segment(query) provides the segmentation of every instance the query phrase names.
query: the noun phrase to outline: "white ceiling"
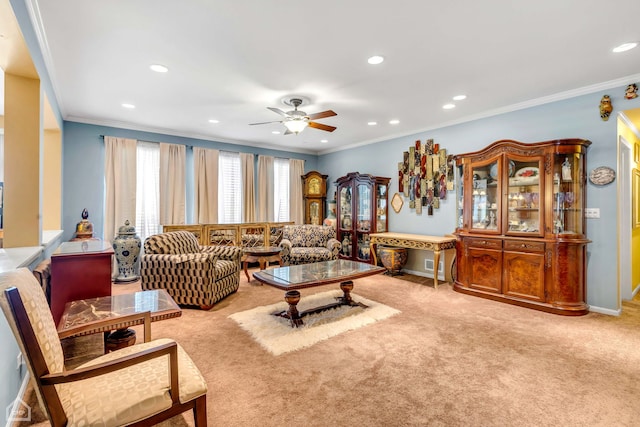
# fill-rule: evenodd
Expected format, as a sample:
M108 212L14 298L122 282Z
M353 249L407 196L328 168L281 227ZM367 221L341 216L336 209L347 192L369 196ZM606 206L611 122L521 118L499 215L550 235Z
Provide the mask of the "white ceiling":
M295 151L320 152L402 136L503 111L640 80L640 48L615 55L610 49L624 42L640 40L640 0L540 0L536 1L486 0L431 1L427 0L328 0L314 3L302 0L239 1L112 0L108 2L27 0L37 20L46 63L65 119ZM251 127L248 123L279 120L279 116L265 107L289 108L280 101L296 93L312 100L301 109L310 114L332 108L338 115L317 121L338 128L332 133L309 128L299 135L273 135L273 130L285 130L279 123ZM459 93L469 96L450 111L441 108ZM170 71L163 75L148 70L154 62L168 66ZM367 57L376 54L387 58L378 66L367 65ZM120 107L125 102L137 105L132 111ZM401 120L399 125L389 125L391 119ZM368 121L378 121L378 126L367 126Z

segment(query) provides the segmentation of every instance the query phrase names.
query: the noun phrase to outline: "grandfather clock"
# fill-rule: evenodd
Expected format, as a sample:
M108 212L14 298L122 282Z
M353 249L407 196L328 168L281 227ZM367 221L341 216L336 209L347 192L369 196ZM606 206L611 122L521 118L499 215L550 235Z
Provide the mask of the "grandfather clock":
M323 175L316 171L311 171L306 174L301 176L303 183L303 192L305 212L305 224L321 225L325 216L326 196L326 180L329 175Z

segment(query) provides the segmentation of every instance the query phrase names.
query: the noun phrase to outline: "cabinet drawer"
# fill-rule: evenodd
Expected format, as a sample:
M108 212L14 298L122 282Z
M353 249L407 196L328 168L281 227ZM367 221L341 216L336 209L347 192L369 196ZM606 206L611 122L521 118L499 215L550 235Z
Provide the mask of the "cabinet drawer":
M520 240L522 241L504 241L504 250L509 251L532 252L544 252L545 246L545 242L535 242Z
M502 247L502 241L494 239L474 238L470 238L466 240L468 247L482 248L501 249Z

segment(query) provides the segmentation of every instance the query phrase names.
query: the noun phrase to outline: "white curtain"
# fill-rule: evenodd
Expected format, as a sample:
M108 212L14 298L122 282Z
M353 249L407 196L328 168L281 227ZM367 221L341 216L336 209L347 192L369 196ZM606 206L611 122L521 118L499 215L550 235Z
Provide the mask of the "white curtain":
M243 195L243 222L252 222L256 221L255 193L254 162L254 155L251 153L240 153Z
M258 155L258 207L257 217L258 221L263 221L274 222L274 217L273 194L274 158L271 156L266 156Z
M160 221L160 210L159 206L160 194L159 188L160 176L160 148L158 143L138 141L137 146L136 173L136 213L135 226L138 235L143 242L147 237L161 232Z
M104 240L111 241L116 236L118 229L126 220L135 223L136 197L136 139L130 139L105 136L105 202L105 210L103 232Z
M290 216L289 220L295 222L295 224L304 224L304 203L303 198L302 175L304 175L304 160L296 159L289 159L290 184L289 189L290 200L289 204L290 210Z
M186 148L184 145L160 143L160 181L159 186L160 202L160 224L185 224L186 200Z
M213 224L218 223L218 170L219 150L194 147L194 217L195 223L202 224Z

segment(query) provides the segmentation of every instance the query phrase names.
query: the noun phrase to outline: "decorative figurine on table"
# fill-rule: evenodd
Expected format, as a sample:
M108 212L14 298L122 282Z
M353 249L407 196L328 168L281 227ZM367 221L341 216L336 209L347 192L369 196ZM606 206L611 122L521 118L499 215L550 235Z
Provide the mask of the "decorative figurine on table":
M635 84L629 84L626 89L625 92L625 98L629 100L635 98L639 95L637 94L638 88L637 84L633 83Z
M566 156L565 160L562 165L562 180L565 181L572 181L571 170L571 164L568 158Z
M84 208L81 214L82 220L76 224L76 232L75 239L89 239L93 238L93 224L87 220L89 215L87 210L88 209Z
M599 109L600 111L600 116L603 121L607 121L613 109L613 107L609 95L604 95L601 100Z

